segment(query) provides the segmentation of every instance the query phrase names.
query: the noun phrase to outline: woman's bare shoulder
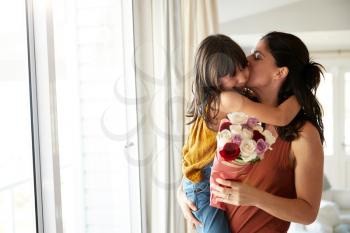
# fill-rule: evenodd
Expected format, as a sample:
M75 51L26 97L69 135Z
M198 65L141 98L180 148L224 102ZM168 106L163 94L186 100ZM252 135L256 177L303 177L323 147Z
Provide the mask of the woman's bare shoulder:
M300 132L299 138L306 140L305 139L315 138L320 139L320 135L317 129L311 122L307 121L306 121L304 125L301 127Z
M293 157L297 158L297 157L301 156L305 159L305 154L309 155L312 157L316 157L323 156L323 147L321 142L320 135L316 127L310 122L306 122L302 127L299 132L299 137L294 140L291 144L291 148L293 155Z

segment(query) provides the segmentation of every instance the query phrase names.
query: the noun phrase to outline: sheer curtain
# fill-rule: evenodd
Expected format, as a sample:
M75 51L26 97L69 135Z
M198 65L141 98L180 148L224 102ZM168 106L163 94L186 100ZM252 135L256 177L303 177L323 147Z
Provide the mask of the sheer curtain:
M183 142L183 101L184 92L182 43L180 21L180 2L176 1L134 1L134 21L136 82L138 122L139 159L142 203L142 232L160 233L165 232L184 232L184 221L176 201L176 188L181 178L181 149Z
M169 0L159 1L158 0L133 1L134 16L135 63L138 122L138 142L141 188L142 232L163 233L163 232L178 233L186 231L183 215L176 201L176 190L182 178L181 165L181 151L184 140L185 109L190 91L191 75L193 63L192 55L199 42L207 35L216 32L217 26L216 1L175 1Z
M217 4L216 0L193 0L189 1L185 0L182 0L182 11L184 47L184 67L186 76L184 80L186 88L185 89L185 98L188 102L191 98L191 88L193 77L194 56L197 48L201 41L208 35L218 33L218 21Z

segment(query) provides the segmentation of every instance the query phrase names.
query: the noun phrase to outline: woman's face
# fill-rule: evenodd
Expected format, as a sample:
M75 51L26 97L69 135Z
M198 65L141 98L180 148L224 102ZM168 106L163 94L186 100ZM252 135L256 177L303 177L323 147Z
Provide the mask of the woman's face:
M275 63L275 59L270 52L265 41L261 39L257 44L255 48L253 49L252 54L247 57L249 64L248 63L249 71L249 79L246 86L250 88L258 88L263 87L269 84L272 80L275 73L278 72L278 68Z
M245 69L238 69L236 72L235 76L225 75L227 76L222 77L219 79L220 81L221 88L226 91L232 90L232 89L236 87L237 88L245 86L248 80L249 76L249 72L248 67L243 68Z

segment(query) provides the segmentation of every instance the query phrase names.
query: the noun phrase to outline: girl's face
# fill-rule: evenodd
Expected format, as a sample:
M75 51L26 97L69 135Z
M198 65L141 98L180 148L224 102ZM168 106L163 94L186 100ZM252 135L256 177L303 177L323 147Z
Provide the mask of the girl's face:
M272 80L278 69L277 65L275 64L275 60L270 52L266 43L264 40L260 40L254 50L253 48L252 54L247 57L248 61L249 73L249 79L246 86L250 88L256 88L263 87L269 84Z
M219 78L221 87L224 91L229 91L236 87L241 87L245 86L248 80L249 76L249 72L248 67L243 68L245 69L238 69L236 72L235 76L226 75L226 76Z

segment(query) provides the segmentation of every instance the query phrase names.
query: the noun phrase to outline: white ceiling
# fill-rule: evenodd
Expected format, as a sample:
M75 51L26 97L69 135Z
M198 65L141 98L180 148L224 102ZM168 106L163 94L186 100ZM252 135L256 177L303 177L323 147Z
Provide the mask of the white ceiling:
M243 1L233 0L217 0L220 29L221 33L229 35L243 47L248 49L254 46L261 36L270 31L275 30L289 32L299 36L306 44L310 51L350 51L350 0L247 0Z

